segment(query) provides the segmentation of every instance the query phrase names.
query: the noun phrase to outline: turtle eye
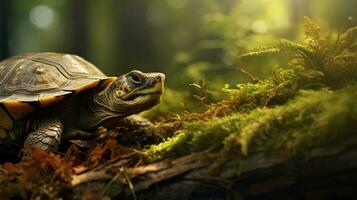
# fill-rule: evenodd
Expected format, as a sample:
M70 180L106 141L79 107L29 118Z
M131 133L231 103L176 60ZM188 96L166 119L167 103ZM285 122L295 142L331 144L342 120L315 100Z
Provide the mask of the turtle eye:
M141 82L142 81L140 76L136 74L133 74L129 75L129 77L130 81L136 84L140 84Z

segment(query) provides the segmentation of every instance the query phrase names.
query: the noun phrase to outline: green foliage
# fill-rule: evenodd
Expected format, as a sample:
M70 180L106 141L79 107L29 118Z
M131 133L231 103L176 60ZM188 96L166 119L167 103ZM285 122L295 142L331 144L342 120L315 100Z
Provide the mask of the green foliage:
M293 50L296 54L291 63L292 67L302 68L308 70L313 70L323 75L323 84L334 87L339 86L351 80L357 80L357 36L357 27L350 28L346 31L337 39L333 45L320 38L320 28L314 21L309 18L305 17L305 46L285 39L281 40L278 45L271 47L263 47L255 51L241 55L239 58L244 58L253 56L257 56L276 53L285 50Z
M260 107L266 107L283 104L289 99L295 96L298 90L303 89L317 89L323 87L322 80L323 75L320 71L312 70L307 70L301 67L297 67L293 69L286 69L278 68L274 69L271 77L265 80L261 80L254 84L252 83L238 84L234 87L230 87L227 83L223 89L223 92L227 98L224 100L214 104L207 105L205 111L201 113L187 113L180 118L184 121L205 120L209 120L215 117L220 117L229 115L236 112L247 112Z
M313 146L320 145L343 138L347 134L353 134L357 127L357 99L356 46L356 28L351 28L341 35L335 44L335 48L328 46L329 43L320 39L318 26L311 20L306 17L305 24L306 45L302 45L286 40L282 40L279 46L272 49L267 48L256 52L246 54L242 57L264 54L287 49L295 51L296 55L290 63L292 67L287 69L277 68L273 70L271 77L264 80L260 80L256 83L237 84L236 87L230 87L227 83L223 91L227 95L227 99L218 103L209 105L207 110L202 113L189 113L176 119L169 125L172 136L160 144L154 145L145 151L148 159L152 161L184 155L213 147L220 149L224 156L238 158L258 150L275 155L294 156L307 150Z

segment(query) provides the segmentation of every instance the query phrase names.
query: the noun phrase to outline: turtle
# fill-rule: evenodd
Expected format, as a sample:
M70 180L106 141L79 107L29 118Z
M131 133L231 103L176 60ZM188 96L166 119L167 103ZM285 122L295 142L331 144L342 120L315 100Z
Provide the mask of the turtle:
M77 55L51 52L40 52L17 55L0 62L0 143L1 147L14 145L20 148L29 147L38 147L48 152L56 150L63 139L81 139L92 138L94 130L104 125L110 125L116 123L125 123L137 125L147 124L144 119L135 117L136 114L149 109L160 103L163 91L165 75L158 72L144 73L138 70L134 70L117 77L107 76L90 62Z

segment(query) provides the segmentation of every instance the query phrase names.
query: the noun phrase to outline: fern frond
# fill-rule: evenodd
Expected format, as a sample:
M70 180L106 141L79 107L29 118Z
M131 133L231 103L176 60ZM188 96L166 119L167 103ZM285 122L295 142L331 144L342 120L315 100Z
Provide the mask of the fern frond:
M345 31L340 37L338 42L337 43L335 52L338 54L342 53L343 50L348 49L356 49L353 51L356 51L357 47L357 26L350 28Z
M310 42L316 42L320 41L320 27L310 18L305 16L304 19L304 23L305 37L307 41L308 44L310 44Z
M298 53L299 57L303 59L305 63L307 63L309 63L308 67L307 65L305 64L305 67L311 68L318 69L322 68L324 64L324 61L320 59L317 53L306 46L291 41L286 39L282 39L280 42L281 49L286 50L292 50Z
M305 46L298 43L294 42L291 41L286 39L282 39L279 44L281 49L287 50L291 50L300 52L308 56L311 54L313 54L314 53Z
M238 59L248 57L252 57L265 55L269 55L277 53L281 51L281 49L276 47L269 47L262 49L258 49L250 52L248 53L243 54L239 56L238 55Z

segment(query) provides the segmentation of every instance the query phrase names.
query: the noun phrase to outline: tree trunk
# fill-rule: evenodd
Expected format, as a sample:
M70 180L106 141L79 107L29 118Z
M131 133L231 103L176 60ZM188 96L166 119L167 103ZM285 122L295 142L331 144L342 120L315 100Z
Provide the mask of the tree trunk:
M11 1L1 0L0 1L0 61L10 56L9 47L9 42L8 44L9 38L9 28L8 23L11 13Z
M87 5L87 1L81 0L74 0L76 1L71 1L70 5L71 13L71 31L72 29L71 36L71 53L78 55L79 55L85 58L88 57L88 23L89 23L86 19L88 10Z

